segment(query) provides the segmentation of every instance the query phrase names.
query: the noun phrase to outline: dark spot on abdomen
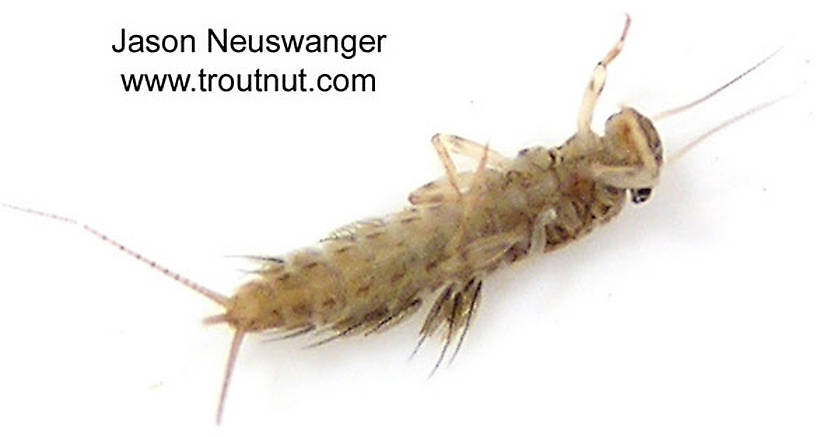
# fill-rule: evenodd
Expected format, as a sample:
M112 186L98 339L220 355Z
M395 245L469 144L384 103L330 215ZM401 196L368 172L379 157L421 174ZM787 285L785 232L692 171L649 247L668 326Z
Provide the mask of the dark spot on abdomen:
M313 314L313 308L311 303L302 302L293 306L291 310L294 315L301 317L310 318Z

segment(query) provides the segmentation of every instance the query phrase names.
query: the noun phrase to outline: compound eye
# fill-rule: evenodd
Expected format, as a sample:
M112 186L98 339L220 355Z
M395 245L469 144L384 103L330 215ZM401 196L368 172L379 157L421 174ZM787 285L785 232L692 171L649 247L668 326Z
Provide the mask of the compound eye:
M649 199L653 188L640 188L638 189L634 189L630 190L631 194L631 199L634 204L639 204L644 202Z

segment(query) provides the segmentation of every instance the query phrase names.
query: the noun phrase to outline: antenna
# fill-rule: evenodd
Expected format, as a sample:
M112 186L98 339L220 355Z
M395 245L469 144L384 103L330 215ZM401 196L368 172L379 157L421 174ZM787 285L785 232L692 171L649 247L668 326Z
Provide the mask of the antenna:
M704 140L714 134L734 123L748 116L771 106L788 97L789 96L783 96L756 106L723 122L699 136L669 156L667 162L670 164L676 161Z
M718 88L699 98L693 101L674 108L668 109L650 117L651 120L656 121L684 111L693 107L713 97L747 75L779 53L781 47L748 69Z

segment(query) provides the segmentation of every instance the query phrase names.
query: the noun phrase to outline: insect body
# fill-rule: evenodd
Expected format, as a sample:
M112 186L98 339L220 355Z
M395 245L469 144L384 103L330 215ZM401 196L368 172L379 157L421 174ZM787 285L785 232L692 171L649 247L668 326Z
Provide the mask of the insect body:
M420 332L420 342L441 329L444 339L437 367L455 338L458 348L478 303L485 274L531 253L557 248L575 239L615 216L622 208L628 190L634 190L633 201L642 203L656 182L662 158L660 141L650 121L629 107L608 119L604 137L595 134L589 129L593 110L604 84L606 67L620 52L629 26L628 17L621 39L598 64L585 93L578 120L578 132L563 145L555 149L535 148L523 150L515 159L506 158L481 145L456 136L437 135L431 140L445 166L447 177L419 188L408 197L413 207L380 219L362 221L337 230L315 248L300 250L282 258L263 259L255 278L238 288L234 296L221 301L227 312L209 320L229 323L236 331L225 383L225 390L238 346L244 333L273 330L295 334L325 327L341 336L357 332L374 332L401 319L417 309L425 299L436 299ZM449 150L479 159L477 171L470 173L458 173L449 156Z
M418 310L425 301L434 301L420 332L420 345L427 337L442 333L443 345L437 367L453 345L455 357L474 314L483 291L483 278L493 270L531 254L549 251L568 244L616 216L628 200L638 204L647 200L657 182L664 159L661 142L650 119L626 106L607 120L603 136L590 130L593 112L605 82L607 65L620 53L630 23L628 18L620 39L595 68L580 106L577 132L558 148L525 148L514 158L505 157L483 145L452 135L435 135L431 140L445 168L446 176L417 189L409 195L410 208L382 218L363 220L338 229L314 247L298 250L281 257L250 257L259 264L252 277L228 298L162 267L85 224L84 229L219 304L225 312L205 319L206 323L228 323L235 331L229 355L217 415L220 421L229 382L241 342L247 333L274 331L289 337L313 331L332 333L317 344L347 335L383 331ZM468 156L478 162L475 172L458 172L450 157L450 152ZM4 206L76 224L73 219L9 205Z

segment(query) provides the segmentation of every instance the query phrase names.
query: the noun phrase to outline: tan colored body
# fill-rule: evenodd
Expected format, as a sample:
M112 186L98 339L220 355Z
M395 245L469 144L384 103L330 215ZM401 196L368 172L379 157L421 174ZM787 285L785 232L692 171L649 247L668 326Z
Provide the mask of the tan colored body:
M227 321L246 331L280 330L285 331L327 327L337 331L373 329L412 309L452 282L462 283L526 256L536 249L549 250L559 247L587 233L619 212L626 198L625 190L596 182L588 176L587 164L593 152L600 155L604 150L600 138L593 135L582 140L572 139L557 149L534 148L521 151L507 169L486 169L481 187L469 189L476 196L466 221L464 217L464 202L445 198L444 181L435 182L418 189L411 198L415 205L384 218L364 221L342 228L316 247L298 250L284 257L266 260L251 281L240 287L227 306Z
M483 145L455 136L436 134L431 141L446 171L446 177L416 189L409 197L413 207L383 218L357 222L337 230L316 247L296 251L282 258L258 258L262 263L254 278L241 286L229 299L186 280L187 284L225 308L224 313L206 320L213 323L226 322L235 329L216 418L220 420L229 382L241 342L246 333L271 330L294 336L314 330L335 332L317 344L350 334L376 332L397 323L417 310L428 298L435 300L420 331L419 347L426 338L442 331L444 346L433 370L437 369L452 343L457 343L451 359L457 354L480 300L484 275L505 264L534 253L558 248L587 233L619 213L628 197L637 204L646 200L657 181L663 156L660 140L650 120L628 107L608 119L603 137L591 131L592 114L605 82L607 65L620 53L630 22L628 18L620 39L594 69L579 110L577 134L555 149L535 148L521 151L515 159L505 158ZM458 172L448 152L460 154L480 161L475 172Z
M216 418L220 421L233 368L245 334L270 330L292 336L315 330L331 333L319 343L345 335L376 332L393 325L419 309L424 301L434 300L420 332L420 345L428 337L442 331L444 344L434 370L439 366L452 342L456 344L451 360L458 351L479 302L484 276L503 265L538 252L553 250L585 235L618 214L627 200L637 203L647 200L657 182L663 158L660 140L651 121L631 108L623 108L607 120L603 137L590 130L593 112L606 78L606 67L620 53L630 22L628 16L622 35L605 57L596 65L580 106L576 133L561 146L550 149L540 147L522 150L514 159L506 158L487 147L455 136L436 134L431 140L446 170L446 177L420 187L409 195L410 207L386 217L360 221L334 231L315 247L298 250L283 257L251 257L261 263L253 277L228 297L171 271L96 230L71 218L11 205L2 206L81 226L85 230L223 307L224 312L206 319L205 323L225 323L235 330L228 357ZM459 173L449 155L449 151L478 160L476 171Z

